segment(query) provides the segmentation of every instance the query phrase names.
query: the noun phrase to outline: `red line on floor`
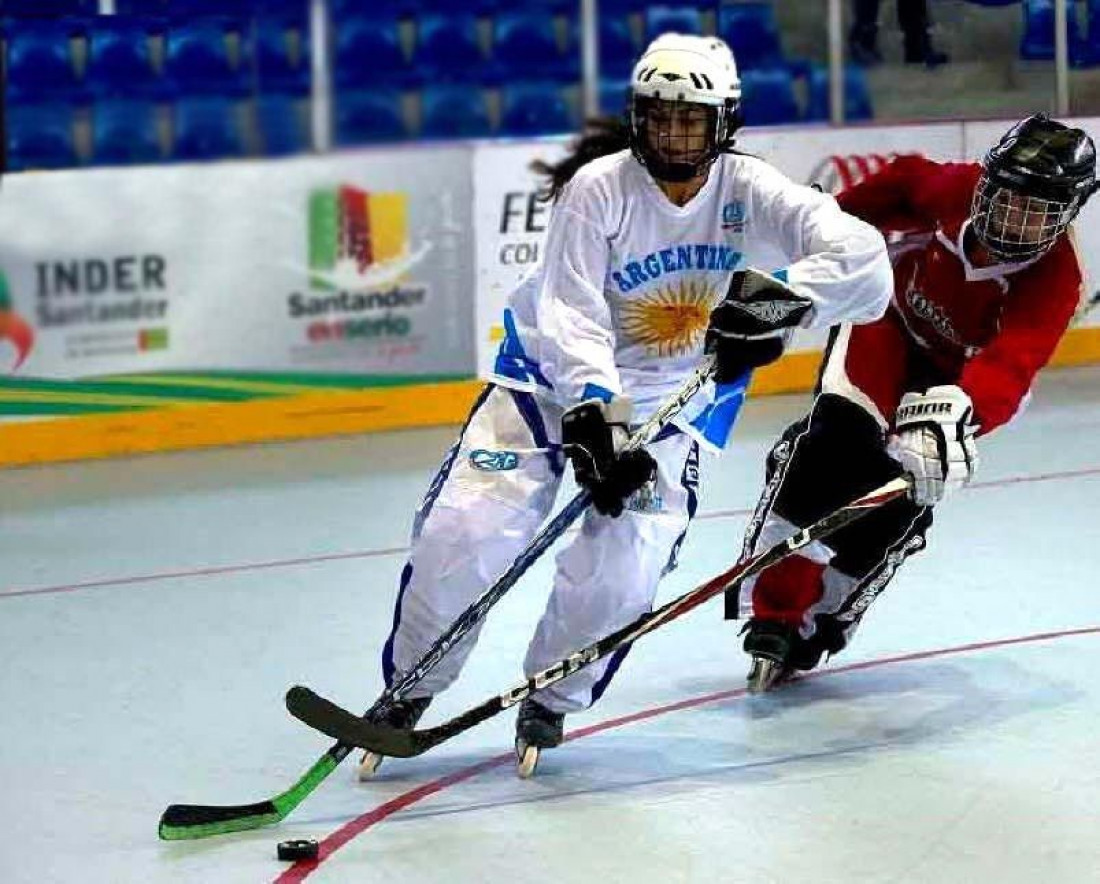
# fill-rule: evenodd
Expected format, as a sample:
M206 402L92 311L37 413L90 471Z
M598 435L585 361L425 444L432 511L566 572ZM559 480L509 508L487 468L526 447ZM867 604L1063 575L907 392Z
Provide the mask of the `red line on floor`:
M198 577L296 566L301 565L389 555L407 552L409 547L394 548L327 554L273 561L207 567L119 578L111 578L61 585L0 592L0 599L36 595L72 592L88 589L135 584L173 579Z
M73 592L91 589L147 583L174 579L199 577L291 567L335 561L361 559L407 553L408 546L325 554L273 561L205 567L127 577L111 578L60 585L0 591L0 601L12 598ZM1100 474L1100 466L1081 470L1022 476L976 483L968 486L967 491L1003 487L1018 484L1059 480ZM696 521L727 518L750 514L752 509L709 511L696 517Z
M317 860L297 862L274 879L274 884L295 884L306 879L317 867L354 838L398 812L424 799L489 770L514 761L514 754L509 752L488 759L422 785L384 803L347 823L321 841ZM1100 633L1100 625L966 644L875 659L806 673L800 680L834 676L893 664L918 661L970 652ZM639 711L571 731L566 737L567 742L678 711L722 701L744 697L748 693L744 687L713 693Z

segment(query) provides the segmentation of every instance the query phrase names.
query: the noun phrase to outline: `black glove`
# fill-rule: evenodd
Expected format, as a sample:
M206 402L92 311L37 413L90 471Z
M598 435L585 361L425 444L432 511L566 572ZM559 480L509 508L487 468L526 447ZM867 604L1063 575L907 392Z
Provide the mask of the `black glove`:
M716 358L712 375L716 383L723 384L733 382L750 370L777 360L783 353L785 346L785 339L780 336L758 339L728 337L708 331L705 346L706 352L715 354Z
M602 514L617 518L622 514L625 501L656 475L656 463L649 453L641 449L615 453L613 428L625 437L625 425L608 422L606 405L598 400L588 400L567 410L562 417L562 443L565 454L572 461L576 482L591 494L593 506Z
M781 356L791 331L813 307L810 300L796 293L779 280L767 274L749 268L734 272L725 298L712 310L705 340L706 351L716 355L714 375L716 382L725 383L735 380L749 370L776 360Z

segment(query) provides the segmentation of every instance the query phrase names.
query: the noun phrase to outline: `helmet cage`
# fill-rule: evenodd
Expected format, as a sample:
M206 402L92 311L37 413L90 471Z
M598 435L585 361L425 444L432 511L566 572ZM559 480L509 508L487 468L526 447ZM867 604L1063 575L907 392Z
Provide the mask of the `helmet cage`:
M1019 188L1010 186L983 172L975 189L971 209L971 225L979 241L996 258L1004 261L1019 262L1039 256L1051 248L1057 238L1074 219L1083 203L1082 194L1065 195L1057 199L1052 192L1042 196L1030 194Z
M717 105L676 99L667 99L632 93L629 107L631 152L656 180L676 183L690 180L706 171L719 155L732 147L734 134L740 125L739 102L734 99L726 99ZM703 134L674 133L673 118L689 109L706 113L706 128Z

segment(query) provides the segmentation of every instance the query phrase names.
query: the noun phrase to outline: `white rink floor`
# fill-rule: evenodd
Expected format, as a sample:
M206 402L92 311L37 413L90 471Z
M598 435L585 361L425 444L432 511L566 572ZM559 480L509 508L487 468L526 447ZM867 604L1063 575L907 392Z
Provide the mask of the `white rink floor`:
M438 430L0 472L0 882L257 882L302 879L304 871L275 860L275 842L294 837L322 838L324 860L307 876L310 882L727 882L821 884L908 882L1096 882L1100 876L1100 368L1047 372L1024 418L986 442L978 483L939 509L929 552L910 562L870 615L854 645L812 679L752 701L739 694L746 666L735 635L716 602L640 642L599 706L568 721L574 729L684 701L684 708L593 733L545 756L537 780L519 781L505 762L513 721L508 713L420 759L388 763L375 784L358 784L350 760L278 828L185 843L158 842L157 817L172 802L239 803L263 800L289 786L331 742L291 720L281 705L286 687L303 681L353 707L366 707L380 689L378 652L389 626L412 510L454 431ZM749 402L738 430L736 449L705 466L701 513L662 599L682 591L731 564L760 484L764 449L809 400L785 397ZM433 707L426 722L456 712L515 682L526 641L545 598L547 561L498 607L461 683ZM432 782L439 788L392 814L387 803ZM502 762L470 777L468 767L495 758Z

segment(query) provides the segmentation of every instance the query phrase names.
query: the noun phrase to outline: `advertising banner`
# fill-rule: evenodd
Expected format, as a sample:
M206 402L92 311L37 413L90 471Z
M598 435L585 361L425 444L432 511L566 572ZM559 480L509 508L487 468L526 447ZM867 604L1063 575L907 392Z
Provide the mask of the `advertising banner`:
M474 373L472 203L468 148L457 147L361 152L274 162L77 171L13 176L5 182L0 214L0 418L123 411L194 402L223 402L336 387L357 388L408 381L469 377Z
M286 160L26 173L6 177L0 207L0 418L8 431L0 465L461 421L496 355L504 304L514 285L538 262L551 208L538 197L543 181L530 167L533 161L556 162L566 155L569 138L520 142L477 142L356 151ZM901 154L918 153L937 160L978 159L1012 121L903 126L745 130L737 148L763 157L795 180L837 194ZM1088 278L1075 328L1054 356L1056 365L1094 361L1100 351L1100 309L1095 309L1100 273L1100 202L1088 204L1074 226ZM754 375L754 392L797 391L813 385L824 332L796 336L786 357ZM80 432L56 432L57 418L81 418ZM1100 137L1100 124L1092 119L1075 122ZM179 406L207 406L202 418Z
M533 161L555 162L565 156L567 143L564 139L496 145L480 143L474 151L473 169L475 185L475 224L477 247L477 290L475 319L478 375L484 378L491 369L498 344L503 334L501 321L508 294L525 273L537 263L549 212L549 204L539 199L539 190L543 182L530 167Z

